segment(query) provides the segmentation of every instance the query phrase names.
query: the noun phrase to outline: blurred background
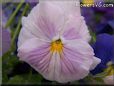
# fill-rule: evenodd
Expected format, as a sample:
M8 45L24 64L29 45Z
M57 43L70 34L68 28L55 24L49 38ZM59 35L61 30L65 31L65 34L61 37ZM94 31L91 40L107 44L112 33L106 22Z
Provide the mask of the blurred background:
M0 3L0 20L1 18L0 25L0 30L2 34L2 45L2 53L0 53L0 60L2 60L2 84L12 85L13 84L27 84L36 85L43 84L47 84L56 85L54 84L60 85L59 83L46 80L32 68L27 64L24 62L19 61L19 59L17 56L17 47L18 35L20 31L21 27L21 20L22 16L27 16L28 14L34 6L38 4L38 0L24 0L26 1L10 2L12 1ZM92 38L90 43L94 50L95 54L95 56L101 59L101 63L92 71L91 72L88 76L81 80L70 83L66 83L69 84L93 84L105 84L104 79L105 77L109 75L114 75L111 73L113 69L114 70L113 64L114 64L114 22L114 6L112 7L81 7L81 13L84 17L90 31ZM109 2L102 0L95 0L94 4L95 3L99 3L102 2L102 4L114 4L113 2ZM87 5L87 2L81 2L81 4L86 3ZM65 85L67 84L62 84Z

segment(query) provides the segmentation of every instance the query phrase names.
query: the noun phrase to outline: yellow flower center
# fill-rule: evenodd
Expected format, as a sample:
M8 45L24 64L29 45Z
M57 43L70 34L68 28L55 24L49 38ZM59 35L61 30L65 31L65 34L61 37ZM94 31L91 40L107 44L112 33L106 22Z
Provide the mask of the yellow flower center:
M59 39L57 40L52 42L51 45L51 50L50 48L51 52L57 52L61 53L63 49L63 45L61 40Z

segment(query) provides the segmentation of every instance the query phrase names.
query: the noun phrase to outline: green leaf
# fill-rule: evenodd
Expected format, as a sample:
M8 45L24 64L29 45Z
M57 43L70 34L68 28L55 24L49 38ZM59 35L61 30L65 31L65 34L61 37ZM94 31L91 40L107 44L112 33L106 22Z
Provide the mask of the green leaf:
M94 78L96 84L104 84L104 82L102 78L95 77L97 78Z
M43 77L40 75L39 74L33 74L29 77L29 74L22 74L22 75L20 75L23 78L24 82L22 84L31 84L31 85L34 85L35 84L36 85L37 84L37 85L40 85L43 78ZM29 77L29 78L28 78Z
M8 77L6 73L2 73L2 84L7 83L8 79Z
M101 22L100 21L100 18L104 15L102 13L98 12L95 13L96 17L95 15L94 19L96 22L97 23Z
M42 79L43 79L41 75L37 74L33 74L28 82L32 84L41 84Z
M2 61L3 66L2 64L3 68L3 70L5 66L12 67L19 63L18 57L15 55L10 54L12 53L7 53L1 58L3 58Z
M30 76L32 77L28 78L29 74L20 74L22 75L17 75L13 77L11 77L8 81L8 78L6 83L6 81L2 83L5 84L9 84L7 85L14 84L24 84L28 85L26 84L33 85L40 85L43 78L41 75L37 74L34 74ZM6 78L5 76L4 80Z
M98 84L96 85L104 84L103 79L99 77L95 77L91 74L88 75L88 76L83 79L86 85L87 84Z
M89 31L92 38L91 39L91 43L95 43L96 41L96 36L95 32L93 32L90 28Z
M74 81L69 84L71 85L79 85L79 81Z
M96 77L100 78L104 78L107 74L107 72L104 72L94 75L94 78L98 78Z
M20 85L18 84L22 84L26 81L23 79L24 78L18 75L17 75L11 78L10 79L6 84L10 85L11 84L18 85L16 84Z
M13 69L15 65L19 63L18 57L17 56L12 54L11 52L9 52L5 53L2 57L2 71L3 83L6 83L8 80L8 75Z

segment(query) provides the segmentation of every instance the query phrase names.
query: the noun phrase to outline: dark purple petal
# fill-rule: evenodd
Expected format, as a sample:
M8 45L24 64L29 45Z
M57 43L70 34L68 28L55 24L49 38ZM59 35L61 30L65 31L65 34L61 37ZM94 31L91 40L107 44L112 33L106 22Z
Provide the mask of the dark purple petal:
M8 50L10 47L10 40L11 40L10 36L10 32L8 30L4 29L2 29L2 54L3 54L8 51Z
M84 15L87 25L88 25L92 28L96 26L94 26L95 24L94 15L94 11L91 7L87 8L88 7L82 7L81 9L81 13L83 17Z
M38 4L39 0L25 0L25 2L29 3L32 8L37 5L37 2Z
M0 31L1 37L0 37L2 41L2 55L9 50L10 46L10 40L11 40L10 36L10 32L8 28L6 30L5 25L7 21L7 17L5 15L3 10L0 10L0 17L2 16L2 18L1 17L0 19L2 19L2 21L1 21L2 23L0 25L0 29L1 33ZM0 54L0 56L1 56L1 55Z
M111 62L114 57L114 53L113 55L114 51L114 35L105 34L101 34L97 36L97 38L96 43L95 43L92 45L95 53L95 56L101 59L101 63L91 72L94 74L101 72L106 68L106 65L110 60Z

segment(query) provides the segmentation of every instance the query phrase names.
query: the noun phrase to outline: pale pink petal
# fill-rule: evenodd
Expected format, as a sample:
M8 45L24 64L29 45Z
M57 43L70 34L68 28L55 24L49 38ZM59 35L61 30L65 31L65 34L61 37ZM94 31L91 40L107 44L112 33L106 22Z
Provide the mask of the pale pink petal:
M26 41L19 47L18 48L18 54L21 60L27 59L25 58L29 55L26 53L28 53L42 46L45 47L46 44L48 44L47 46L49 47L49 43L38 39L39 38L32 38Z
M67 53L74 55L75 57L79 57L77 58L71 58L78 61L82 63L80 64L84 64L85 66L86 67L90 69L90 70L95 68L97 64L99 64L101 60L98 58L94 57L94 52L91 46L86 42L82 40L69 40L71 41L66 41L66 44L65 42L64 46L67 51L65 52L69 52ZM76 53L73 53L74 52Z
M72 81L81 79L88 75L89 71L89 69L85 64L87 63L81 64L83 63L79 61L81 60L78 61L78 59L76 60L75 59L77 58L76 56L71 54L72 53L67 52L67 48L66 50L64 49L63 53L60 54L56 52L54 52L50 61L49 69L48 70L50 71L45 74L43 74L44 77L49 80L56 81L62 83L70 82ZM74 54L76 53L75 51ZM74 58L76 58L74 59L73 58Z
M63 55L62 54L61 67L61 75L60 80L61 78L60 82L66 83L64 82L69 82L82 79L83 78L88 75L89 71L88 72L88 68L84 67L84 65L80 63L82 62L79 62L71 58L76 58L76 56L74 56L70 53L69 55L68 52L65 51Z
M50 71L48 73L44 74L44 77L49 80L54 81L59 81L60 79L60 74L61 68L60 61L60 57L58 52L54 52L52 55L48 69Z
M19 35L18 40L18 47L19 47L24 43L26 43L24 42L32 38L34 38L36 37L32 34L30 34L32 33L25 28L22 28Z
M39 48L38 45L35 47L33 46L29 48L26 46L30 46L30 44L29 44L30 43L33 42L34 45L36 41L39 41L37 40L30 40L28 41L30 42L28 43L25 43L25 45L22 45L20 49L17 51L19 51L18 55L20 58L22 60L28 63L29 64L37 71L43 76L47 79L50 80L54 81L58 81L58 80L60 76L60 58L59 54L50 52L50 48L48 42L47 44L39 45Z
M91 58L93 59L93 63L90 68L90 70L93 70L101 61L101 60L94 56Z
M91 48L88 43L87 43L83 41L80 40L76 41L72 41L67 43L69 44L64 44L64 47L63 52L64 53L60 54L60 63L57 64L60 64L60 70L59 68L60 74L57 74L60 76L58 80L55 80L62 83L69 82L76 80L79 80L87 76L90 70L92 65L96 62L96 65L100 63L100 59L99 61L96 57L97 60L93 59L94 56L92 55L94 55L92 51L91 52ZM80 46L80 50L79 48ZM85 51L86 49L86 53ZM55 63L54 61L53 63ZM82 48L84 49L81 49ZM56 72L56 69L55 70ZM55 75L56 77L56 74Z
M55 29L59 29L59 28L64 22L64 14L63 9L62 9L58 6L53 4L53 2L47 1L41 1L43 2L39 2L39 3L31 12L29 16L30 17L32 17L36 23L37 23L40 17L46 18L47 19L55 25L56 25L57 28Z
M81 34L82 39L88 42L92 39L91 38L90 33L86 24L85 20L84 20L81 25L80 29L79 34Z
M73 16L75 15L71 16L72 15L68 16L68 18L66 22L65 23L65 27L64 25L62 33L64 38L68 40L81 39L82 39L88 42L90 39L90 35L86 25L83 17L81 16Z
M57 29L56 31L57 27L56 28L53 22L50 22L50 20L46 18L41 16L38 20L38 27L41 28L41 32L44 33L45 37L46 37L51 40L52 40L53 37L57 35Z
M28 18L30 17L23 17L22 20L23 28L28 30L30 34L31 32L31 35L33 35L38 38L44 40L49 41L56 35L57 31L56 32L56 27L53 22L52 22L47 18L40 16L39 17L37 20L37 22L36 22L31 19L33 17ZM30 22L31 21L33 22Z
M33 8L31 12L28 16L29 17L23 18L23 26L28 27L27 29L32 30L34 33L35 34L39 37L39 36L41 37L42 35L41 34L43 34L43 36L47 37L47 35L53 36L54 35L50 34L52 30L53 34L55 34L56 31L56 34L59 28L60 27L61 27L64 21L64 15L63 11L58 7L60 6L56 6L52 4L51 4L48 2L40 2L38 5ZM38 34L39 31L40 34ZM31 29L30 27L31 25Z
M59 0L52 0L54 1L46 0L41 0L38 2L49 2L50 4L54 4L56 6L60 7L63 11L65 16L69 15L70 14L74 14L76 16L80 16L81 14L80 9L80 5L79 7L80 1L78 0L68 0L70 1L66 0L63 1Z
M49 48L47 44L47 47L42 46L39 48L33 50L33 51L26 53L21 53L18 55L25 57L24 59L21 59L31 65L35 70L39 72L42 76L48 80L55 81L62 83L70 82L72 81L81 79L85 77L85 75L86 77L89 71L81 65L80 64L80 63L73 61L75 60L70 60L69 55L67 57L67 51L64 56L63 53L60 57L60 54L56 52L52 53L49 52ZM72 56L71 53L70 55Z
M80 1L75 1L76 0L72 1L68 1L70 2L62 1L51 1L53 2L47 1L40 1L40 3L32 9L32 10L28 16L29 17L23 17L22 20L22 24L23 28L27 29L29 32L30 33L35 36L41 39L43 39L49 41L53 38L53 36L57 35L59 30L61 30L63 25L67 18L68 17L64 15L68 14L66 15L74 14L79 16L80 14L80 7L75 6L75 2L76 3ZM24 37L23 38L24 40Z
M62 83L70 82L75 80L79 80L83 78L88 75L89 72L91 68L93 68L92 66L95 62L94 68L99 62L99 61L96 57L96 61L93 57L94 57L94 54L92 48L89 46L90 45L82 40L65 41L67 42L65 44L64 42L63 52L59 53L55 51L56 52L51 52L50 49L50 44L45 42L43 43L37 39L34 38L26 42L18 49L19 53L18 55L22 58L21 59L29 64L44 77L49 80L54 81L56 81ZM34 44L32 45L30 47L30 44Z
M42 40L49 41L58 33L59 28L63 25L64 21L64 15L63 11L58 7L60 6L56 6L52 4L48 3L40 3L36 6L35 6L27 17L23 17L22 20L22 30L19 36L19 46L23 43L28 39L32 37L36 37ZM23 41L20 40L25 40ZM21 36L22 35L24 36Z
M73 16L68 16L68 18L64 25L62 33L65 38L69 40L73 39L77 39L75 38L80 39L81 38L80 35L79 33L78 35L80 28L82 21L83 23L83 18L80 16L77 17L77 18Z

